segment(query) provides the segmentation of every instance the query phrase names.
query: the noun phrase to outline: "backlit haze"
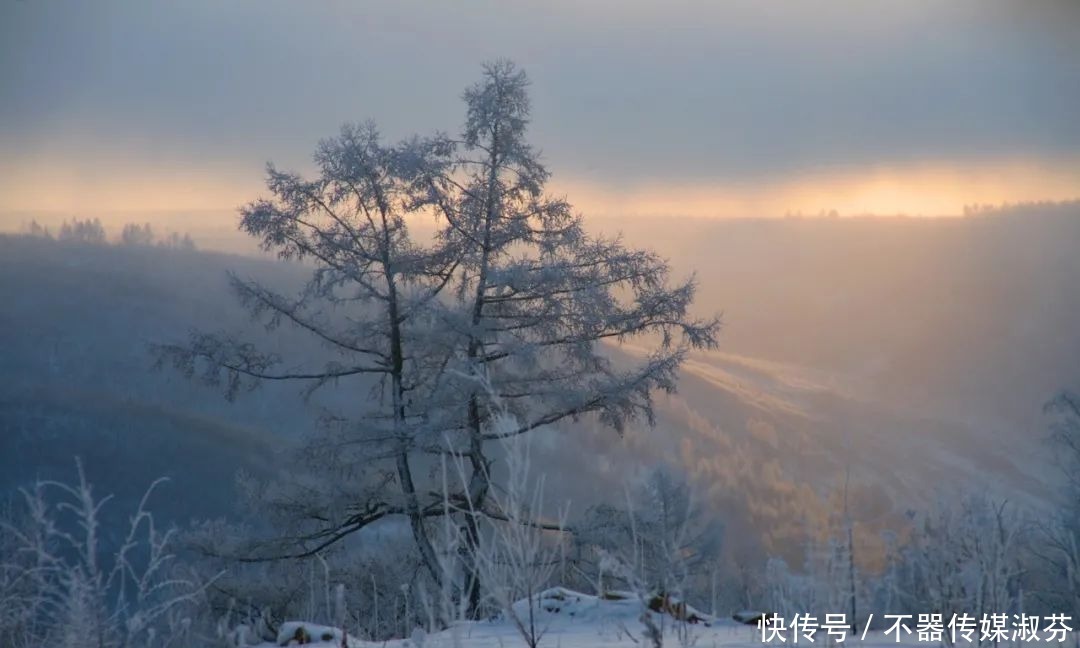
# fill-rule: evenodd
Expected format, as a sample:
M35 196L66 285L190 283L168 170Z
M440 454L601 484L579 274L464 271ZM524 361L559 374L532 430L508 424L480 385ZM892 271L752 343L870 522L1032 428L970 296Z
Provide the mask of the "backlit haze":
M0 645L70 646L107 632L66 630L35 641L21 629L47 617L76 622L116 599L115 627L145 627L111 576L76 578L91 561L44 560L52 532L23 533L20 489L39 479L70 481L77 455L96 494L117 493L99 536L120 542L145 485L165 475L153 529L193 529L205 584L188 596L206 625L138 593L193 634L245 641L273 618L336 624L354 609L366 639L412 637L394 646L418 645L445 621L460 644L456 610L482 588L494 611L519 596L497 579L537 571L500 624L537 600L562 602L546 610L590 638L577 644L555 630L542 646L647 645L652 634L566 607L575 594L530 596L551 585L595 591L605 606L644 606L627 623L659 617L708 601L713 614L744 610L866 614L978 612L1080 615L1080 404L1080 328L1080 0L0 0ZM336 188L370 158L343 135L338 169L316 177L312 153L347 122L375 122L388 145L413 135L460 134L466 114L493 138L455 149L443 213L410 211L407 237L383 208L380 228L360 187L350 211L249 209L251 237L238 230L240 206L265 196L266 162ZM538 179L520 142L533 146L552 175L546 189L581 212L583 228L561 219L561 206L526 211L505 184ZM503 137L524 90L496 59L508 59L528 73L531 121L524 139ZM379 155L372 196L402 196L405 177ZM101 543L101 556L120 561L129 549ZM495 171L465 158L495 150ZM565 502L570 533L550 533ZM561 547L557 555L500 546ZM645 587L645 567L668 570ZM15 617L24 600L42 607ZM532 459L510 463L518 446ZM678 635L682 646L709 635Z
M1010 3L984 0L780 3L754 2L555 2L501 3L194 1L181 3L24 1L0 5L0 230L16 230L32 217L49 224L73 216L99 216L107 226L143 219L191 232L234 227L234 207L260 194L264 162L304 171L316 142L347 121L374 119L389 138L460 127L460 94L484 60L507 56L525 68L533 80L533 136L554 174L552 185L587 216L772 217L792 213L959 215L966 204L1069 199L1080 195L1080 5L1073 2Z

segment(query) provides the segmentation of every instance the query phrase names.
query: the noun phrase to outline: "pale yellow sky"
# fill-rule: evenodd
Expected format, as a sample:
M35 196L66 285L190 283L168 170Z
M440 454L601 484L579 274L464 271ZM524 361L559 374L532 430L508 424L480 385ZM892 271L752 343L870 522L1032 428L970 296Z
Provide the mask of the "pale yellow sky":
M550 187L555 194L563 194L583 214L607 217L632 217L666 215L697 217L775 217L797 212L809 215L836 209L841 215L875 214L960 215L968 203L992 204L1036 200L1065 200L1080 197L1080 158L1051 165L1033 160L1004 161L964 166L946 163L810 172L780 181L737 184L719 179L714 182L646 182L628 186L571 178L556 173ZM228 211L262 194L261 168L240 170L226 164L156 168L113 160L99 164L0 164L0 229L11 231L22 226L29 211L104 216L106 221L127 220L141 212L192 211Z
M463 88L476 81L483 61L506 56L521 65L532 79L530 138L554 174L551 190L564 194L586 215L782 216L785 212L959 215L965 204L1080 198L1080 40L1076 39L1080 3L1070 0L1027 3L1004 0L827 0L779 5L748 0L715 0L476 3L465 11L457 2L284 2L193 0L177 3L104 0L93 2L0 2L0 213L0 228L19 226L11 212L46 211L75 215L204 210L228 211L260 194L264 160L304 172L317 142L350 121L375 120L389 142L413 133L460 132Z
M962 214L964 205L1043 200L1068 200L1080 197L1080 159L1053 166L1031 161L1007 161L962 167L943 163L806 173L778 182L748 185L723 183L676 183L665 186L645 184L637 187L617 188L585 183L567 182L564 186L572 203L584 212L600 215L652 216L669 214L699 217L771 217L800 212L809 216L834 209L842 215L876 214L880 215L945 216Z

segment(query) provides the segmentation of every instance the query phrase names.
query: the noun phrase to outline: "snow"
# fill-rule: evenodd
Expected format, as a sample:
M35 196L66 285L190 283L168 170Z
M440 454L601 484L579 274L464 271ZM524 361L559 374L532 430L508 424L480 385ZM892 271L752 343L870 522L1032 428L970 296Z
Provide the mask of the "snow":
M540 648L646 648L651 644L645 636L641 616L646 603L629 593L615 592L602 598L561 588L552 588L540 594L538 627L545 631L539 643ZM494 619L487 621L462 622L444 631L429 634L419 629L413 632L411 638L372 642L349 637L348 648L508 648L528 645L508 619ZM704 620L696 623L682 623L668 614L652 613L654 621L664 629L664 646L677 647L684 646L738 648L753 648L762 644L760 631L757 627L740 623L732 619L715 618L688 607L686 617L697 616ZM259 643L257 648L297 644L290 641L300 628L315 641L306 645L310 648L340 648L340 631L324 626L293 622L282 626L278 643ZM845 644L867 648L884 648L897 645L893 635L886 636L881 630L871 630L863 640L858 636L849 636ZM903 645L941 646L940 642L918 642L914 634L900 638ZM773 644L785 646L837 646L820 636L816 642L810 644L801 638L798 644ZM515 604L520 614L527 614L528 603L524 599ZM321 636L333 636L333 641L316 641ZM1071 637L1066 643L1055 645L1073 646ZM756 614L746 610L738 615Z
M643 627L640 618L647 603L629 592L610 592L603 598L558 587L546 590L539 595L536 607L538 628L544 633L539 645L581 648L625 646L638 645L642 640ZM461 622L448 629L435 633L414 632L411 638L378 642L362 641L350 636L348 648L419 648L463 646L482 648L503 648L526 644L510 619L498 618L486 621ZM666 608L678 610L681 616L695 621L682 623L669 614L650 612L666 632L674 632L674 623L683 626L692 638L715 640L722 635L726 640L737 639L743 643L753 643L758 634L758 629L728 621L718 622L710 616L692 608L669 604ZM306 644L314 648L340 648L340 631L323 626L298 622L290 622L282 625L277 645L297 645L289 643L299 632L314 639L330 635L333 640ZM520 600L513 605L519 618L528 619L528 600ZM258 648L269 648L275 644L263 643Z
M332 627L302 622L294 621L282 624L277 636L277 645L281 646L298 644L335 646L340 648L342 635L341 630ZM350 636L350 645L354 643L361 643Z

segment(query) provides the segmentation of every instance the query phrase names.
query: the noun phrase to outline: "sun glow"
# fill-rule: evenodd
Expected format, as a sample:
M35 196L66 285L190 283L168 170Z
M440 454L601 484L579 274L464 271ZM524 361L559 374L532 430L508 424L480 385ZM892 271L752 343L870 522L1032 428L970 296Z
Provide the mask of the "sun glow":
M553 183L585 214L630 217L672 215L699 217L766 217L793 214L815 215L835 211L841 215L877 214L881 215L942 216L962 215L964 205L1045 200L1066 200L1080 197L1080 159L1053 166L1026 161L964 166L943 163L803 174L790 180L770 183L738 184L715 182L648 184L624 188L613 188L595 183L559 182Z
M682 216L708 218L739 217L775 217L787 214L815 215L834 211L841 215L877 214L882 215L940 216L961 215L965 205L1042 200L1065 200L1080 197L1080 159L1051 165L1027 160L964 166L946 163L805 173L783 181L740 183L722 181L674 182L656 181L626 186L556 174L549 188L555 193L565 195L580 213L604 217ZM69 160L61 164L20 166L14 164L0 165L0 230L18 229L29 212L49 212L80 216L96 215L108 222L113 214L127 220L130 214L172 211L230 210L262 194L262 168L210 163L199 167L164 168L129 164L79 165ZM205 224L192 221L193 230Z

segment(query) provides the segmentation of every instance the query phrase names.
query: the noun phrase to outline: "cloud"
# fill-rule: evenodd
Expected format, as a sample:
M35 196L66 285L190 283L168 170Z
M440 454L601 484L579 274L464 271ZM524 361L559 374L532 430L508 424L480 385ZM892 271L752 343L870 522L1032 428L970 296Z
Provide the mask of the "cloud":
M456 130L461 120L460 90L477 76L479 61L498 56L514 57L534 79L534 139L558 174L617 193L652 184L735 185L763 190L810 175L841 176L869 169L1034 161L1048 168L1069 163L1080 146L1080 46L1074 37L1080 16L1069 2L1007 3L994 0L883 0L871 3L649 2L536 2L398 3L193 0L183 3L49 1L3 3L0 10L0 162L6 167L95 166L97 160L122 158L143 170L230 169L226 175L259 174L266 158L302 168L315 142L345 121L374 118L390 137L437 129Z

